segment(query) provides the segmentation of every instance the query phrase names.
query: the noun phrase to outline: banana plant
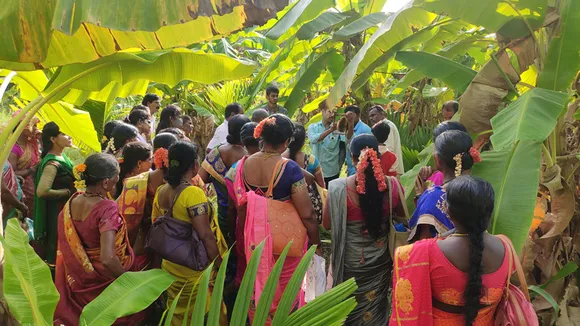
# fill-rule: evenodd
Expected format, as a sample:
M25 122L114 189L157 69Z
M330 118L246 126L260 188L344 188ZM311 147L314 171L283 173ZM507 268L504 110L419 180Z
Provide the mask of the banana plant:
M59 296L48 267L36 254L28 242L28 236L15 218L8 221L5 237L0 235L0 240L6 252L4 295L12 312L20 324L51 325ZM109 285L101 294L83 308L80 318L79 325L111 325L119 318L139 312L151 305L175 280L170 274L159 268L140 272L126 272ZM347 281L321 296L295 312L289 315L307 269L314 254L315 247L312 247L302 259L288 284L274 318L274 325L311 325L316 321L323 320L332 324L344 320L356 305L355 298L349 297L357 288L353 278ZM214 269L212 263L193 286L197 288L197 294L193 306L188 305L186 315L192 310L191 325L203 325L207 314L207 325L219 325L226 268L231 252L229 250L224 256L211 293L209 282ZM231 325L245 325L248 310L264 242L262 242L253 253L244 276L234 308ZM269 312L283 264L291 244L289 243L275 265L266 283L256 310L254 325L264 325ZM171 322L180 293L165 313L166 325Z
M43 90L20 111L18 115L8 123L7 130L12 130L16 129L14 133L5 132L0 135L0 143L4 144L0 156L0 161L6 160L9 152L18 137L31 118L45 105L61 99L73 89L95 92L102 90L113 82L124 84L135 80L152 79L172 86L183 80L198 81L202 83L213 83L226 80L232 80L247 77L254 71L254 65L217 54L200 53L184 49L158 51L120 52L87 64L74 64L58 68ZM16 128L20 120L24 121Z

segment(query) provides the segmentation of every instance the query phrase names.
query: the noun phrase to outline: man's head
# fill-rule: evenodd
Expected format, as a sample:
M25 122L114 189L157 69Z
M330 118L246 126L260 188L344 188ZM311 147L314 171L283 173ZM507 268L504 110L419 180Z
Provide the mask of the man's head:
M373 125L378 123L386 118L386 113L384 109L384 108L379 105L374 105L369 111L369 118L371 122Z
M456 112L457 114L459 107L459 103L456 101L453 100L445 102L442 108L442 113L444 121L451 120L455 114Z
M268 102L268 104L273 105L277 105L278 101L279 89L275 86L271 85L273 86L268 86L266 89L266 98Z
M263 109L257 109L252 113L251 120L252 122L259 123L263 120L269 117L269 113L267 110Z
M348 120L349 116L353 116L353 120L355 123L356 125L360 119L360 114L361 112L359 107L355 105L350 105L345 108L345 115L347 118Z
M335 111L330 109L326 103L326 101L322 101L319 105L319 107L321 110L323 123L327 124L330 122L334 122L336 113Z
M142 105L143 105L149 108L149 111L152 116L154 114L159 110L160 106L160 98L158 95L150 93L145 95L142 101Z
M244 112L243 108L242 107L239 103L232 103L228 105L227 105L225 109L225 114L224 116L226 120L228 120L232 117L239 114L243 114Z
M379 144L384 144L387 140L390 133L390 127L387 121L383 120L373 125L372 130L373 135L376 137Z

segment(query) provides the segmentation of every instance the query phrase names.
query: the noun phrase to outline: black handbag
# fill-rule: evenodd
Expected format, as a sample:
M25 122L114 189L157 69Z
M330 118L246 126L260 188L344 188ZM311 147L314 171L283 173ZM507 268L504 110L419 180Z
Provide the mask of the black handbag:
M197 232L193 229L192 224L173 218L173 208L176 201L181 193L188 185L182 184L175 189L175 196L168 210L165 215L158 217L152 225L146 240L145 249L156 253L164 259L197 271L203 271L209 264L209 260L206 249Z

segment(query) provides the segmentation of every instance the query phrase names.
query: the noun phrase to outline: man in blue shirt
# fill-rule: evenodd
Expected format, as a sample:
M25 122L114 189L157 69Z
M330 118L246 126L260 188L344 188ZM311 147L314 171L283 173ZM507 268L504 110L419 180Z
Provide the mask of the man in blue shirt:
M328 187L329 182L339 177L341 167L339 163L340 142L344 140L344 136L337 131L337 122L335 122L335 112L327 108L323 101L320 106L322 110L322 121L317 123L311 124L308 129L308 136L311 145L312 153L319 161L321 165L325 183Z
M371 128L366 124L360 120L360 109L357 105L353 105L345 107L345 115L347 123L346 138L347 146L347 150L346 159L348 176L354 175L356 172L356 167L353 165L350 150L350 140L356 136L363 134L372 134Z

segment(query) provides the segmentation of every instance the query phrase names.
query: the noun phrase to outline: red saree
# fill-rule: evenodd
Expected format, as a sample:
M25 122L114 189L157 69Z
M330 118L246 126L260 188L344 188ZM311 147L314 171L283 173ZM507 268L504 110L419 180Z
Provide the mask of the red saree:
M459 270L447 259L439 248L436 239L426 239L413 244L397 248L395 255L393 279L392 310L390 325L418 326L445 325L451 325L464 326L465 322L463 315L444 312L433 307L432 303L434 298L447 305L460 306L464 305L463 295L467 281L467 274ZM508 255L506 251L502 265L496 271L482 276L483 294L480 303L487 306L481 309L473 325L494 325L495 311L504 291L508 274Z
M60 295L60 299L55 312L55 325L78 325L81 312L84 306L96 298L115 278L109 274L100 261L100 232L112 230L117 230L115 242L117 256L125 270L129 271L132 267L134 256L128 240L126 227L114 201L104 200L95 205L84 221L73 221L70 210L70 202L81 193L76 193L66 204L58 219L58 246L55 283ZM144 314L140 313L118 319L114 325L129 325L137 323L144 318Z

